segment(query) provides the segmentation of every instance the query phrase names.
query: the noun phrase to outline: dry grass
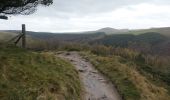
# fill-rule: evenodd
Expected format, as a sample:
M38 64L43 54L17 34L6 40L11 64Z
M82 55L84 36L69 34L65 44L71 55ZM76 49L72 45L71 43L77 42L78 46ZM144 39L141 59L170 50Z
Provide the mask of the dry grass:
M122 61L122 59L125 60L125 59L119 56L112 56L106 57L108 56L102 57L104 56L97 56L92 54L86 53L81 54L83 55L93 63L97 69L101 71L104 74L117 86L120 93L125 99L126 100L170 100L170 97L166 88L162 86L159 86L150 81L146 76L139 72L136 68L139 67L134 63L126 61Z
M0 32L0 42L5 42L9 41L9 40L17 35L16 33L3 32Z
M0 96L0 100L80 100L80 94L81 88L78 73L70 63L63 60L59 58L55 57L50 53L40 53L32 52L18 48L14 47L8 47L6 48L0 48Z
M127 73L127 74L129 78L135 85L140 92L141 94L141 100L168 100L170 99L170 95L169 97L168 92L164 87L160 87L155 85L148 80L147 79L147 78L142 75L135 69L125 65L122 65L126 67L124 67L125 73Z

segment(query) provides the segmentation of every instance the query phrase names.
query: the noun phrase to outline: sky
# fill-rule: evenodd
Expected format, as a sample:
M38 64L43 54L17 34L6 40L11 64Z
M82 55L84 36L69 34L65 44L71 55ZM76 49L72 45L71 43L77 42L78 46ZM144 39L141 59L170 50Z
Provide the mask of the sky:
M142 29L160 27L170 27L170 0L52 0L54 1L53 5L49 6L50 7L39 6L34 14L26 16L20 15L15 16L11 16L10 15L9 20L0 20L0 30L20 30L21 28L21 24L26 24L26 27L28 31L44 32L71 32L88 31L95 30L106 27L110 27L118 29Z

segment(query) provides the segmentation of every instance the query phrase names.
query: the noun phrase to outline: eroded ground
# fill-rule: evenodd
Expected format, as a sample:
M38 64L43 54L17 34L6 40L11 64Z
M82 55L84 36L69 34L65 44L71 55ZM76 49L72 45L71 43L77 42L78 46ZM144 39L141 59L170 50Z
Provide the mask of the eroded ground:
M84 59L76 52L66 52L68 53L63 53L59 55L61 57L70 61L76 68L79 72L80 77L84 86L84 100L121 100L119 95L117 91L111 83L95 69L94 68L89 62Z

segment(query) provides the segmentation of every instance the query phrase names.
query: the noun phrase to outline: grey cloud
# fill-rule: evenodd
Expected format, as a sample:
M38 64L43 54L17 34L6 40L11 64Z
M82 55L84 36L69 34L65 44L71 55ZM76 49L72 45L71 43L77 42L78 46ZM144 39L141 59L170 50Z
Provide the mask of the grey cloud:
M136 27L136 23L142 23L140 24L141 26L139 27L145 27L146 25L141 20L145 19L149 20L153 20L156 22L158 20L162 21L163 17L166 17L166 19L170 18L169 16L163 16L162 18L162 14L155 15L158 16L153 18L153 15L147 15L141 18L137 18L135 24L135 22L130 25L128 24L130 23L128 19L118 19L118 20L108 16L104 14L106 13L110 13L123 7L125 7L125 9L135 11L136 8L132 8L128 6L136 5L144 3L148 4L165 5L170 5L170 0L54 0L54 4L52 6L48 7L38 7L37 11L35 14L28 16L16 16L9 18L9 21L4 21L0 20L0 28L1 30L8 29L20 29L20 24L24 23L28 25L28 30L37 31L73 31L78 30L76 31L83 30L91 30L109 26L112 27L119 28L123 28ZM95 21L88 21L97 19L98 17L99 19ZM158 24L164 25L163 21L162 23L156 23ZM101 16L105 17L101 19L100 20ZM121 18L121 15L117 16ZM72 20L74 19L79 19L77 20ZM148 26L149 27L150 23Z
M38 16L47 16L63 18L68 19L72 17L81 17L90 15L88 14L102 13L109 12L118 9L122 7L133 5L135 5L143 3L160 4L170 4L170 0L54 0L54 4L50 7L46 8L47 7L40 7L35 15Z
M96 12L103 12L112 10L122 7L122 6L133 5L141 3L146 3L150 2L148 3L159 4L169 4L170 2L170 0L54 0L54 4L53 7L55 11L68 12L68 13L70 12L83 13L87 14L85 13Z
M146 2L149 0L54 0L54 3L51 10L55 12L60 12L71 13L82 14L95 13L104 12L108 12L121 7L124 6L130 5L134 5L140 3Z

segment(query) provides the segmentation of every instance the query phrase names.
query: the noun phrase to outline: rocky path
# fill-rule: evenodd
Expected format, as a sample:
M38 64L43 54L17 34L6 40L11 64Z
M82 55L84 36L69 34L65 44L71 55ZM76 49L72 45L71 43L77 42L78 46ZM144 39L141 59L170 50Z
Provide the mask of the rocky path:
M68 53L63 53L59 55L61 57L70 61L76 68L79 72L80 77L84 86L84 100L121 100L119 95L117 91L111 83L104 77L95 69L94 68L89 62L84 59L76 52L66 52Z

